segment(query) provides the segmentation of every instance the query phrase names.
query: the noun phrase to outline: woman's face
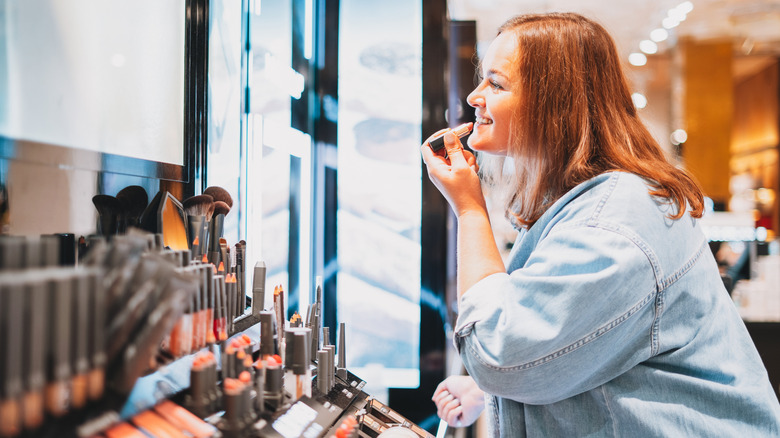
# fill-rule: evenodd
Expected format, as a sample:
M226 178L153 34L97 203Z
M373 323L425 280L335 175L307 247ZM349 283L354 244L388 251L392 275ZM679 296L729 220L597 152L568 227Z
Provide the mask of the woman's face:
M511 120L520 90L515 89L513 61L516 55L517 47L516 32L509 31L501 34L491 43L481 64L481 81L475 90L471 92L467 98L468 104L476 109L476 117L474 129L468 140L468 145L474 150L500 155L506 155L509 144Z

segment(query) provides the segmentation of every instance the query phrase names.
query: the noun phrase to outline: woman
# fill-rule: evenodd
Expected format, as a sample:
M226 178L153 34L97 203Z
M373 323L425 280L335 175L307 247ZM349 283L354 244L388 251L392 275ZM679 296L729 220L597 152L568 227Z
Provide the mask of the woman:
M695 219L702 215L703 198L699 187L688 174L669 163L636 114L612 38L601 26L577 14L554 13L513 17L501 27L480 65L482 80L467 100L476 110L475 126L467 144L482 156L507 157L508 164L480 162L486 181L506 190L506 215L520 231L505 267L495 245L474 158L451 132L444 134L445 151L434 153L426 141L421 150L430 178L449 202L458 220L458 274L459 313L454 341L469 374L487 395L488 420L497 436L780 436L780 407L757 352L722 283L714 258Z

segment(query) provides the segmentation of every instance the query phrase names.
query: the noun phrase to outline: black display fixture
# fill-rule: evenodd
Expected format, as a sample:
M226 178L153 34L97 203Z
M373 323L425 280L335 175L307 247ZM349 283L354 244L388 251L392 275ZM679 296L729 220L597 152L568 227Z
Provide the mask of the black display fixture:
M450 252L454 250L449 227L451 211L447 202L430 180L424 176L422 182L421 258L420 343L420 383L418 388L412 389L390 388L389 393L389 405L411 421L434 434L439 423L435 405L430 399L436 387L446 376L445 330L446 320L446 290L451 270L448 261ZM448 48L447 6L445 0L422 1L422 101L421 142L430 134L448 125L446 118L448 106L447 75L449 62Z
M205 182L206 161L207 125L208 20L208 0L185 0L184 92L182 129L183 133L183 165L174 164L83 149L76 145L66 146L55 143L44 143L18 138L11 138L0 135L0 159L14 160L66 169L98 172L98 192L108 185L107 180L114 180L111 175L146 181L143 185L149 188L167 188L184 198L194 195L196 177ZM64 148L68 149L69 153L63 153Z
M302 173L311 171L312 177L312 196L313 202L311 224L312 247L310 253L313 276L322 275L324 298L323 320L324 326L337 328L337 206L337 182L338 178L336 156L338 122L336 114L329 114L326 108L338 107L332 104L338 102L338 68L339 0L317 0L312 3L313 29L314 38L311 59L305 58L306 12L306 0L292 0L292 54L291 67L304 77L305 88L299 99L291 98L291 126L311 136L312 144L311 157L312 169L302 169L300 157L290 156L290 230L295 230L301 222L300 200L301 190L300 184ZM298 300L300 285L300 242L298 233L291 231L289 239L288 268L289 274L288 283L289 309L299 308ZM336 339L332 337L329 342L333 345Z

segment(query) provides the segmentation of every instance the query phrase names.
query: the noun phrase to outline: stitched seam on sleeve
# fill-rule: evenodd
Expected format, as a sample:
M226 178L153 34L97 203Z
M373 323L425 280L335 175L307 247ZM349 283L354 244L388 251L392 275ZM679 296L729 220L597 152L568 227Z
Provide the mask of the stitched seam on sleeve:
M662 284L663 289L666 289L677 281L692 268L704 253L705 248L709 249L708 245L704 242L699 249L679 270L675 272L664 280Z
M496 370L509 371L516 371L530 369L547 363L557 358L565 355L593 341L606 334L627 320L632 316L637 313L654 299L657 291L654 290L622 315L609 322L593 332L571 344L541 358L530 362L514 366L505 367L497 366L487 363L475 349L471 343L467 343L468 348L471 352L474 358L486 367Z
M597 223L602 210L607 201L614 191L614 190L617 185L619 174L616 173L612 175L611 174L608 188L605 193L600 200L592 214L588 220L588 225L593 225Z

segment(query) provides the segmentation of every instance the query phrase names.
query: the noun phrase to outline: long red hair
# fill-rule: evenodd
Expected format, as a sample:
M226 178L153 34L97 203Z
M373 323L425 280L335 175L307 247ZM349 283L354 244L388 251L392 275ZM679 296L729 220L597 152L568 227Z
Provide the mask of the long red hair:
M531 226L550 205L575 186L597 175L612 171L630 172L646 178L651 186L650 194L667 200L675 205L676 211L670 217L680 219L688 208L692 216L701 217L703 209L703 193L691 175L670 163L661 148L641 121L632 100L613 39L602 26L580 15L571 13L550 13L517 16L504 23L498 33L514 32L518 41L513 88L520 90L512 125L507 155L514 159L514 172L510 172L506 208L508 217L521 226ZM488 182L501 172L487 164Z

